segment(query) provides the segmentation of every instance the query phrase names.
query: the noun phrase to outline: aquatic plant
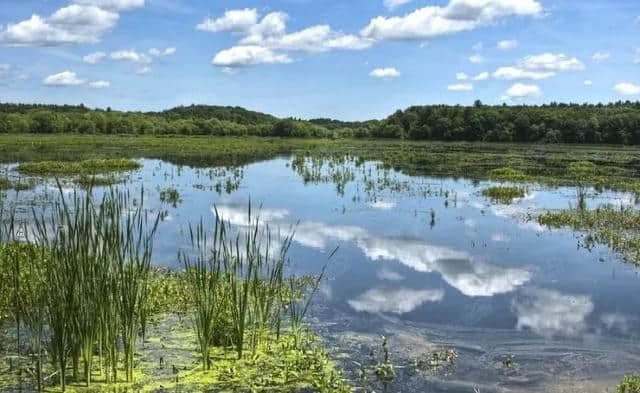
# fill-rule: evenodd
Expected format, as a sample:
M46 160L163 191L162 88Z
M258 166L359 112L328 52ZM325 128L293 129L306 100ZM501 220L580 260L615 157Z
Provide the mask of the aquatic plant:
M160 191L160 201L171 205L175 208L182 201L180 195L179 191L175 188L169 187Z
M489 198L493 201L501 203L508 204L512 203L514 199L519 198L523 198L526 193L525 189L518 187L496 186L492 186L481 191L483 195Z
M135 170L140 168L140 164L134 160L122 158L117 158L113 159L92 159L81 161L47 161L23 163L17 166L16 170L21 173L26 174L42 176L58 176L82 174L87 175L114 172L121 172Z
M640 393L640 375L632 375L630 376L625 376L619 384L616 389L616 393Z

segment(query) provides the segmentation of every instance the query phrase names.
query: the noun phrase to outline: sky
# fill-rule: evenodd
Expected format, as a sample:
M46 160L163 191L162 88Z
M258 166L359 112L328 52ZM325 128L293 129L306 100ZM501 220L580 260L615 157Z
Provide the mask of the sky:
M443 104L471 105L477 98L487 104L541 104L551 102L604 102L640 99L640 0L205 0L0 0L0 102L74 104L123 110L163 110L179 105L202 104L239 106L284 117L310 118L325 117L347 120L381 118L412 105Z

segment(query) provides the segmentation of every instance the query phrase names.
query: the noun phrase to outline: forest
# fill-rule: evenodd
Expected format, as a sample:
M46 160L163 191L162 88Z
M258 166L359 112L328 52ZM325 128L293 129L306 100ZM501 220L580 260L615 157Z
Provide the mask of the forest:
M0 103L0 133L47 133L170 135L255 136L342 138L386 138L420 140L459 141L617 144L634 145L640 144L640 102L620 102L605 104L572 104L552 103L540 106L490 106L476 100L473 106L449 106L443 105L415 106L397 111L385 119L356 122L347 122L330 119L313 119L281 118L237 107L228 107L200 105L182 106L158 112L123 112L110 109L90 109L81 104L76 106L41 105Z

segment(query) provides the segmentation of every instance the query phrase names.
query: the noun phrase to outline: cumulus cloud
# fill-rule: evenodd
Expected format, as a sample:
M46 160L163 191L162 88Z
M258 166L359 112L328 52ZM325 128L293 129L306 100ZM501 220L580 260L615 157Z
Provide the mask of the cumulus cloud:
M288 63L292 62L291 58L285 54L275 52L268 48L255 45L237 46L218 52L213 58L212 63L217 66L227 67L231 68L252 66L262 64L267 64Z
M460 72L456 74L456 79L459 80L463 81L469 79L468 75L467 74L463 72Z
M145 54L140 52L136 52L135 50L121 50L110 53L109 57L113 60L123 61L127 61L137 63L150 64L152 61L151 57Z
M614 89L618 94L630 96L633 95L639 95L640 93L640 85L624 82L624 83L615 84Z
M462 83L458 84L454 84L448 85L447 89L451 91L464 91L468 92L473 90L473 84L469 83Z
M109 81L105 81L102 80L98 81L91 82L87 85L90 87L96 89L108 88L111 85Z
M585 86L592 86L593 84L592 80L585 80L584 83Z
M258 12L254 9L227 11L222 17L215 19L207 19L195 27L200 30L215 32L232 32L242 36L237 45L219 52L214 57L212 64L228 68L239 67L262 64L287 63L292 61L287 52L324 52L332 50L358 50L367 48L372 45L372 41L356 35L346 34L335 31L328 25L316 25L291 33L286 32L288 14L281 12L272 12L267 14L260 19Z
M414 11L403 16L386 17L380 16L372 19L367 26L361 30L361 36L377 40L422 40L463 31L470 31L482 26L494 23L503 18L513 16L538 16L542 14L543 6L536 0L452 0L445 6L428 6Z
M585 66L580 60L575 57L569 57L562 53L555 54L547 52L539 55L529 55L522 59L521 64L524 68L531 70L544 70L556 72L563 71L577 71L584 70Z
M602 62L607 60L611 58L611 54L608 52L597 52L592 55L592 59L596 62Z
M408 3L412 1L413 0L384 0L384 6L389 9L391 10L397 7Z
M416 290L404 288L396 289L380 289L376 288L367 291L356 298L348 301L348 304L355 310L360 312L377 313L392 313L400 315L410 312L426 302L438 302L442 300L444 296L444 291L440 289L436 290Z
M520 68L514 67L500 67L493 73L493 77L497 79L509 80L528 79L536 80L540 80L552 77L556 75L555 72L547 71L528 70Z
M497 48L501 50L509 50L518 47L519 43L517 40L502 40L497 43Z
M162 57L169 56L175 54L177 48L173 47L168 47L164 49L151 48L148 52L149 54L150 55L154 57Z
M595 308L589 296L564 294L554 290L540 289L532 289L525 292L523 297L514 301L512 307L517 317L517 329L530 329L535 333L546 337L559 336L574 336L587 329L586 319Z
M372 77L382 79L390 79L399 77L401 75L399 71L396 69L392 67L389 67L385 68L377 68L371 71L369 74Z
M483 81L489 79L489 73L487 72L482 72L473 77L474 82L475 81Z
M516 83L509 88L505 93L502 99L515 100L520 100L533 97L537 97L542 94L541 90L538 86L534 85L529 85L520 83Z
M257 24L259 15L256 9L244 8L246 9L232 10L226 11L224 15L216 19L208 18L196 26L196 29L204 31L217 32L226 31L239 33L248 31L253 26Z
M35 14L29 19L16 23L9 23L0 33L0 43L15 46L50 46L67 44L92 43L99 41L102 36L113 28L119 18L118 13L102 9L92 5L85 5L73 4L66 7L59 9L50 16L45 17Z
M478 54L475 54L471 56L467 59L472 63L477 64L484 62L484 58L482 55Z
M83 61L86 63L91 64L96 64L98 63L108 55L104 52L99 51L87 55L83 57Z
M517 66L513 66L501 67L496 70L493 75L495 79L512 80L525 79L540 80L550 78L561 72L577 71L584 70L585 66L580 60L575 57L569 57L562 53L555 54L553 53L545 53L538 55L530 55L525 57L518 61Z
M91 5L96 6L103 9L112 10L116 10L116 11L142 7L145 5L145 0L73 0L74 3L78 4L87 5Z
M43 84L47 86L76 86L85 84L87 81L84 79L79 78L75 72L69 71L68 70L60 73L47 76L43 81Z

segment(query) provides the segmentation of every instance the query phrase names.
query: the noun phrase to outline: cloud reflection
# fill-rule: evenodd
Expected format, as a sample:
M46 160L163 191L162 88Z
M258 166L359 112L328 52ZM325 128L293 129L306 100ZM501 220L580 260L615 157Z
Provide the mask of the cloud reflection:
M520 268L505 268L488 264L484 262L475 260L468 253L441 246L431 245L420 239L371 235L366 229L357 226L341 225L329 225L320 222L306 221L295 226L295 242L311 248L323 249L335 246L335 242L353 242L370 260L382 260L397 261L419 272L428 273L439 273L447 283L469 297L490 296L511 292L531 279L531 272ZM246 207L218 206L218 211L224 219L236 225L246 225L247 221ZM288 211L283 209L262 209L260 213L261 220L270 221L272 225L292 226Z
M576 336L587 329L586 318L594 311L594 306L589 296L564 294L554 290L542 289L531 289L526 292L524 297L514 300L512 308L517 317L517 329L530 329L535 333L546 337L559 336Z
M385 313L404 314L410 312L426 302L437 302L442 300L444 296L444 291L440 289L436 290L416 290L404 288L396 289L383 289L378 288L368 290L355 299L347 301L354 310L362 312L376 313L387 312Z

